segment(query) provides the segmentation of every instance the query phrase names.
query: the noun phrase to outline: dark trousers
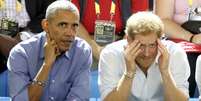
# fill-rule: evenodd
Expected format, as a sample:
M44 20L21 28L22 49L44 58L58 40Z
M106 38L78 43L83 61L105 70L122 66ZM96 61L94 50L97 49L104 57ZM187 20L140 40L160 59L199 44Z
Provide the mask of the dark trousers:
M7 60L5 56L3 56L0 52L0 73L5 72L3 71L7 70L7 65L6 67Z
M189 93L190 97L194 97L194 95L196 87L195 75L196 65L196 61L199 54L201 54L201 53L196 53L188 52L187 55L190 67L191 73L189 79L188 78L189 84Z

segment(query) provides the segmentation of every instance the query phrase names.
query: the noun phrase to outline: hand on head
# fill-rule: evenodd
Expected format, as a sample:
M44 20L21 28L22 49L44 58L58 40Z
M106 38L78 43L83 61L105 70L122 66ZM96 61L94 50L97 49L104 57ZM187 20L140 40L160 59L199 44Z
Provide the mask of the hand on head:
M126 64L127 70L128 71L135 71L136 69L136 65L135 60L138 55L141 51L140 47L141 45L141 44L138 40L134 40L131 44L128 44L128 45L124 47L124 56Z
M159 68L161 72L165 70L168 70L169 66L169 54L167 49L162 43L160 39L157 39L158 47L159 53L160 51L159 62Z

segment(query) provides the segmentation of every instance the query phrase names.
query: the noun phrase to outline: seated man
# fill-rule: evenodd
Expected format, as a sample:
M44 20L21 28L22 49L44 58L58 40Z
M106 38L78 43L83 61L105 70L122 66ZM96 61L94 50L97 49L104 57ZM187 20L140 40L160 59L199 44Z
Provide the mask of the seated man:
M9 79L9 91L12 101L46 101L50 100L61 101L89 101L89 93L90 89L89 84L89 71L92 61L92 55L90 46L83 40L75 36L78 30L79 20L79 12L75 5L70 2L66 0L58 0L49 5L46 12L46 18L42 22L42 26L45 32L43 32L29 39L18 44L11 50L10 55L8 59Z
M152 101L188 101L188 78L190 74L190 69L187 58L186 53L178 46L174 42L164 40L160 40L164 29L164 26L162 22L159 17L149 12L138 12L140 13L133 14L127 21L126 29L127 39L116 42L109 45L101 52L99 66L99 84L101 96L101 99L105 101L143 101L147 100Z

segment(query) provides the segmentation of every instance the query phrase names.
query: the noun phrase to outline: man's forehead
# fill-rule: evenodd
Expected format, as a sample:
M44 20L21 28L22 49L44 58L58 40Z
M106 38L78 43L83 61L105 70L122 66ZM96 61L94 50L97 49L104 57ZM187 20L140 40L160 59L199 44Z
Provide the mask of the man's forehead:
M53 18L55 20L60 21L61 20L70 22L74 22L79 23L79 16L73 12L66 11L63 11L59 12L56 14L55 15Z
M147 44L151 44L156 43L158 38L157 35L151 34L153 35L135 35L135 38L133 39L140 41L140 43Z

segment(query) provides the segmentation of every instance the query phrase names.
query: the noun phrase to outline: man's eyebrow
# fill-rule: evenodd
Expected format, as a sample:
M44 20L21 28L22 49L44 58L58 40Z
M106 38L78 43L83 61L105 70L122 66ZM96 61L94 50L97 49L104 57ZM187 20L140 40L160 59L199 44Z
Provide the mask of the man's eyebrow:
M57 24L70 24L78 26L80 24L76 22L74 23L69 23L65 21L62 21Z
M59 22L58 24L69 24L67 22L61 21L63 22Z

